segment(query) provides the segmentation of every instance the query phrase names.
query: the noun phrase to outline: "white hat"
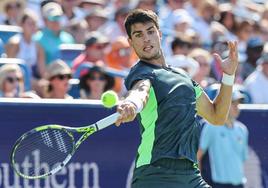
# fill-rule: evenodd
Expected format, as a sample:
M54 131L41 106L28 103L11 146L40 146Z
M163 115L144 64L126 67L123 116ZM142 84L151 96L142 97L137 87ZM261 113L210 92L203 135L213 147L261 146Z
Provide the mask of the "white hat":
M199 68L199 65L197 61L192 58L182 55L175 55L168 58L167 59L167 64L173 67L178 68L187 68L187 71L190 77L194 77L197 72Z

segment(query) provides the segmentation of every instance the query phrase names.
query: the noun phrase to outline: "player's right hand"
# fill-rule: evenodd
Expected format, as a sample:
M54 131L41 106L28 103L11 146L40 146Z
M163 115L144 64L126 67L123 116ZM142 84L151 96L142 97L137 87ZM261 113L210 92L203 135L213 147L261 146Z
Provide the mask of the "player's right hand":
M117 111L120 115L117 120L115 124L116 126L120 126L121 123L133 121L135 119L136 115L136 108L135 104L129 101L123 101L119 103L117 107Z

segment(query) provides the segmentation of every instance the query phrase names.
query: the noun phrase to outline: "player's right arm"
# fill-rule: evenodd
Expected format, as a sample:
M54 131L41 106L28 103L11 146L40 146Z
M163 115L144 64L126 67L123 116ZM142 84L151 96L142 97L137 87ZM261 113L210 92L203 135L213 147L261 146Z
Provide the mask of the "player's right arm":
M127 94L126 98L118 104L117 108L117 112L121 113L118 119L115 124L118 126L122 123L132 121L135 119L137 112L140 112L146 104L148 100L149 96L149 93L151 85L149 78L144 80L140 80L135 83L131 89Z

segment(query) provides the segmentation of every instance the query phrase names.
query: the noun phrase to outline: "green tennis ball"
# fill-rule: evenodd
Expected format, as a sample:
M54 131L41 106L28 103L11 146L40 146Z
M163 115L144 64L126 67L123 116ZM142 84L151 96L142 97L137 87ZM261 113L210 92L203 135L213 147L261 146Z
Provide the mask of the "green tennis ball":
M104 92L101 97L102 105L103 103L104 107L109 108L111 108L116 105L118 101L118 97L116 93L117 92L115 92L111 90Z

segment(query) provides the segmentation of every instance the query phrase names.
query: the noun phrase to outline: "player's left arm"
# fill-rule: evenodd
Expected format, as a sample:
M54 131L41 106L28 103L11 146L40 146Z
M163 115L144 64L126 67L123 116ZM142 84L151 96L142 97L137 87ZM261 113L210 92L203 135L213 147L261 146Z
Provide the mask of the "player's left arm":
M228 42L229 52L229 56L227 59L223 60L221 58L218 54L214 54L215 59L221 63L222 69L224 74L223 77L222 82L219 93L215 99L214 101L211 101L204 91L201 95L197 100L197 105L196 103L197 111L198 115L199 115L204 118L212 124L215 125L223 125L225 122L228 115L229 110L231 102L232 92L232 86L234 82L234 76L238 65L237 42Z

